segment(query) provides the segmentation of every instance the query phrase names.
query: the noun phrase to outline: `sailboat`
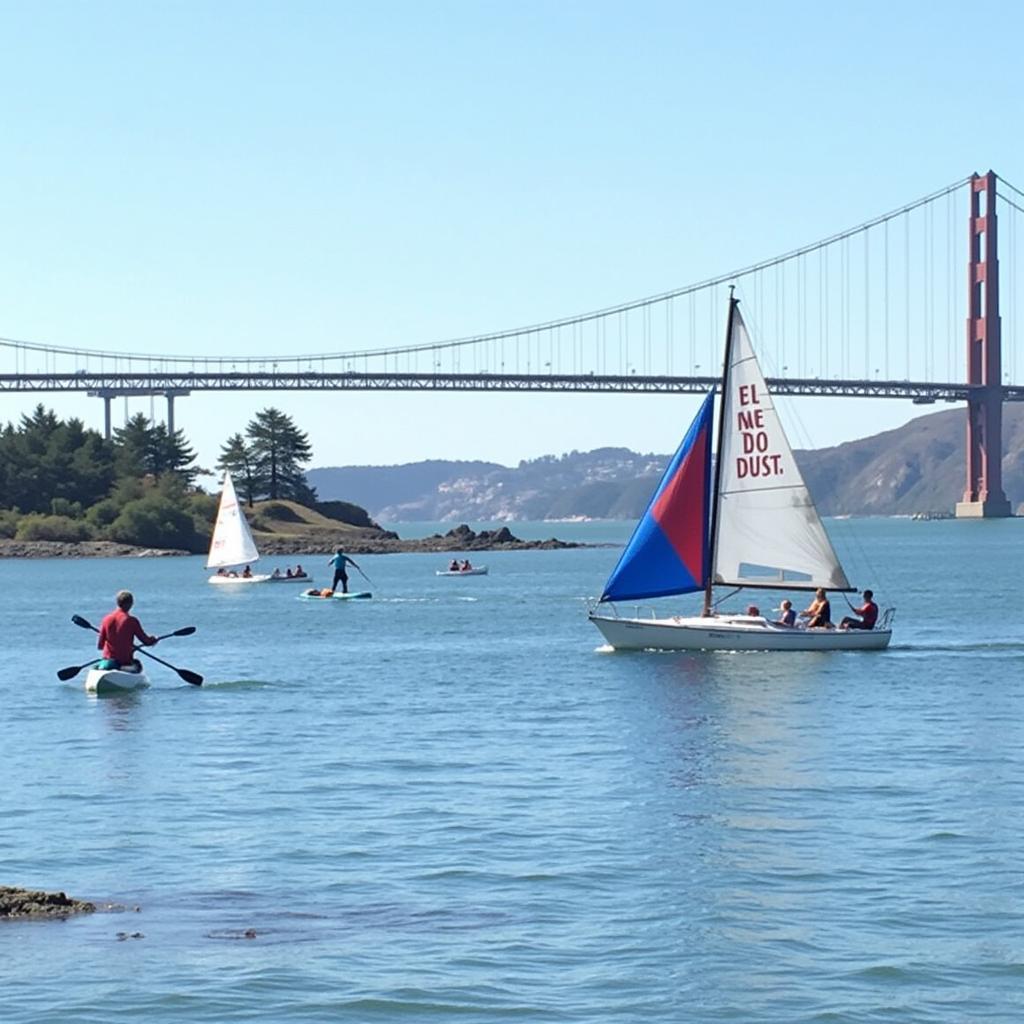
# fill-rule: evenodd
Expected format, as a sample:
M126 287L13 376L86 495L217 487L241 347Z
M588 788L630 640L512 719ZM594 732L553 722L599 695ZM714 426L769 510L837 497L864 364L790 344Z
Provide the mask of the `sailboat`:
M589 617L614 649L720 650L879 650L889 646L894 610L888 609L873 630L785 627L760 614L732 614L715 611L714 587L734 587L728 597L743 589L853 592L801 475L766 384L736 300L730 296L716 454L712 476L712 417L715 391L709 392L606 584L599 603L611 603L612 615L591 610ZM618 615L613 602L644 600L704 591L704 611L698 616Z
M236 568L250 565L258 560L260 556L243 511L238 502L230 472L226 472L206 567L223 571L209 577L208 582L214 584L248 584L265 582L271 579L268 574L243 576Z

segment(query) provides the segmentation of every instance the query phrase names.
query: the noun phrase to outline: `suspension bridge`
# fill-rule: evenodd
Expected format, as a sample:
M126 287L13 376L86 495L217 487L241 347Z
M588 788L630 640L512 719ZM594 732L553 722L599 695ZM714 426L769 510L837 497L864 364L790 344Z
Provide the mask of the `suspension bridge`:
M968 176L892 211L782 255L667 292L570 317L475 336L408 346L258 358L113 352L0 338L0 391L28 393L80 392L103 400L106 436L111 436L111 402L119 397L158 396L167 400L167 429L174 431L175 400L198 392L263 391L411 390L545 392L704 393L717 384L728 286L735 285L775 394L904 399L917 403L966 402L968 411L966 483L958 516L1009 516L1000 474L1002 402L1024 400L1016 331L1020 287L1016 240L1024 212L1024 193L991 171ZM1001 301L1007 313L1007 331L1002 328Z

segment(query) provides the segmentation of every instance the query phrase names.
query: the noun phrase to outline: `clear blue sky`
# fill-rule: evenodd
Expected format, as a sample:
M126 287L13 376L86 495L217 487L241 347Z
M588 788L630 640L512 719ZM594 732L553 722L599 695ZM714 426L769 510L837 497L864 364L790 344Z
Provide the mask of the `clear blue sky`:
M1015 5L995 3L972 15L964 4L676 3L531 2L247 3L0 3L2 122L0 130L0 336L125 351L244 354L331 351L439 340L563 316L670 289L793 249L990 166L1018 184L1024 177L1020 121L1022 16ZM697 398L368 394L312 397L288 394L192 397L179 403L178 421L210 466L223 439L267 403L292 413L315 442L316 464L389 463L432 457L486 458L502 461L614 443L657 452L673 450L697 404ZM818 446L907 420L919 410L908 404L804 400L799 410ZM101 402L52 396L57 411L101 425ZM4 400L0 420L17 417L33 400ZM149 412L149 400L136 400L129 410Z

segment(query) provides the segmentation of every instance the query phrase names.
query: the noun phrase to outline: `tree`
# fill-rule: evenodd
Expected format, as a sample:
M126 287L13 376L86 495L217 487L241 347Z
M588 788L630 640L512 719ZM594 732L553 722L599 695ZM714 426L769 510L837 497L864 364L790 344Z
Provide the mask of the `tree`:
M172 436L164 424L153 425L144 414L139 413L129 419L122 428L116 428L114 433L117 450L117 468L120 476L140 476L148 474L155 476L170 472L178 476L186 483L191 483L199 471L198 467L194 466L195 454L185 439L182 431L177 429Z
M249 448L253 469L254 489L273 499L288 498L307 504L316 501L315 493L307 484L302 464L308 462L312 454L312 449L306 434L298 429L290 417L272 407L255 414L255 419L249 423L246 433L250 443Z
M221 449L221 454L217 464L218 469L229 472L244 494L247 504L252 507L255 495L255 472L251 450L240 433L230 436Z

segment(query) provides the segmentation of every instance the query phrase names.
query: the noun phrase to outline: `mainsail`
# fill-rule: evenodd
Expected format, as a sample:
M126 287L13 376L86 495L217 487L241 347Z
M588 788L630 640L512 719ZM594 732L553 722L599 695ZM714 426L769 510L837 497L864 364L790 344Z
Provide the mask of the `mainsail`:
M230 473L226 472L215 526L206 567L211 568L228 567L255 562L260 557L243 512L238 503Z
M738 306L733 306L729 365L724 374L720 479L712 583L740 586L771 586L796 589L851 589L800 473L754 353Z
M669 464L653 497L607 582L601 601L619 601L686 594L704 589L708 568L708 502L711 460L711 427L714 392L710 392L706 398L678 449Z

